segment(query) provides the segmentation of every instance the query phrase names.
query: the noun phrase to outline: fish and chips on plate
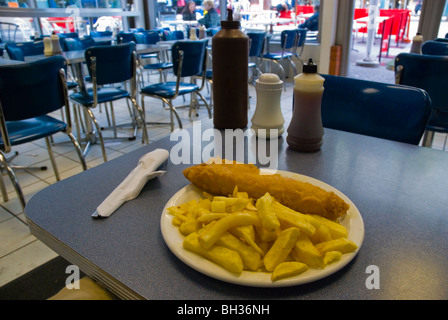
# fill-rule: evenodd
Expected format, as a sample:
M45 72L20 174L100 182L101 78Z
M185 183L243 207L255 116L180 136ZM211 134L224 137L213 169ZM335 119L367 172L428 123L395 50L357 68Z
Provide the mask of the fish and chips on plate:
M267 174L253 164L245 164L220 159L212 161L192 166L184 170L183 175L191 183L177 192L167 204L162 215L161 226L163 237L168 246L175 255L188 265L205 274L224 281L251 286L288 286L310 282L327 276L341 269L353 259L362 244L364 233L364 225L361 215L353 203L344 195L336 189L318 180L292 172L280 171L274 174Z

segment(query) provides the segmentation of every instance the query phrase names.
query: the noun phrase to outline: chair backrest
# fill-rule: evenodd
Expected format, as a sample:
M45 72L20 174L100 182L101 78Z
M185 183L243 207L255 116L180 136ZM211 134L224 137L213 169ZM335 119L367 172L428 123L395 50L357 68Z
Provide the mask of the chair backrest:
M134 33L134 36L137 44L155 44L160 41L160 36L158 32L152 31L141 31L143 32L138 32Z
M185 37L185 35L183 31L181 30L176 30L172 32L173 36L174 39L177 40L183 40ZM197 29L198 31L199 33L199 29Z
M80 40L82 44L83 49L87 49L88 48L96 45L96 43L91 36L87 36L81 39Z
M297 30L298 34L297 45L299 47L304 47L306 39L306 37L308 29L304 28L298 28Z
M27 63L12 65L0 66L0 101L6 121L13 121L31 118L46 114L59 109L66 104L66 99L65 83L63 82L59 73L61 69L66 69L66 60L61 56L54 56L48 58Z
M10 43L6 43L5 47L10 58L16 60L24 61L26 56L39 55L44 54L44 45L42 40L37 42L32 42Z
M83 48L83 46L81 40L78 38L63 38L62 41L64 43L63 48L65 48L64 52L65 51L71 51L82 50Z
M59 38L79 38L79 34L76 32L71 32L67 33L58 33Z
M107 46L97 46L88 48L85 52L85 58L91 78L93 79L95 74L96 84L101 85L120 83L127 81L134 77L135 60L134 59L135 43L132 42L123 44ZM95 61L93 64L93 57Z
M0 22L0 42L8 43L9 42L15 42L16 40L16 35L19 28L19 25L13 23L5 22Z
M75 39L79 38L79 36L77 32L71 32L69 33L59 33L58 35L61 47L63 51L69 51L66 45L65 39L68 38Z
M250 43L249 53L249 57L260 57L263 51L266 33L267 32L248 32L247 35L249 39Z
M322 102L322 122L324 127L346 131L365 135L417 145L423 134L431 113L431 101L429 95L424 90L407 86L369 81L330 75L321 75L325 78Z
M283 30L281 33L281 40L280 38L281 46L282 50L293 50L293 52L296 47L297 49L297 29L293 29L289 30Z
M448 38L436 38L432 41L446 42L448 42Z
M111 31L91 31L90 34L91 37L111 37L113 34L113 32Z
M82 50L89 48L87 47L95 46L95 41L90 37L87 37L83 38L64 38L63 41L67 50L65 51L69 51Z
M135 39L134 33L132 32L119 32L117 35L117 43L120 44L133 42L137 41Z
M180 58L180 51L182 51L183 55L181 71L180 76L185 77L195 76L199 74L204 71L205 65L206 54L207 46L207 40L198 40L196 41L182 40L174 43L172 47L172 52L173 70L174 74L178 75Z
M396 83L415 87L423 89L428 92L431 98L433 109L448 110L448 56L438 56L419 54L401 53L395 57L395 69Z
M425 41L422 46L422 54L431 55L448 55L448 42L442 41L433 41L429 40L431 41Z

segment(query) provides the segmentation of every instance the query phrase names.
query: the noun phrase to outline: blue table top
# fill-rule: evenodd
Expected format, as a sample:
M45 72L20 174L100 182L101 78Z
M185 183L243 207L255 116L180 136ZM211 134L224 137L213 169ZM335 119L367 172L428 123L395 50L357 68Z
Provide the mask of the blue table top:
M320 151L313 153L301 153L288 148L285 135L278 140L278 169L302 174L318 179L335 187L351 199L362 215L365 226L364 242L356 257L343 269L323 279L307 284L283 288L258 288L236 285L217 280L192 269L177 258L164 243L160 228L160 218L165 204L176 192L189 183L181 172L191 164L175 164L169 159L166 165L167 174L148 183L138 198L125 204L108 219L94 220L90 215L105 198L129 173L142 155L157 148L164 148L170 151L178 142L166 138L48 187L31 198L25 211L32 232L50 247L122 298L169 299L448 299L446 268L448 264L448 199L446 192L448 185L448 153L436 150L329 129L325 129L324 143ZM380 289L373 289L366 285L372 268L379 270ZM255 140L248 138L246 154ZM207 140L202 147L211 143Z

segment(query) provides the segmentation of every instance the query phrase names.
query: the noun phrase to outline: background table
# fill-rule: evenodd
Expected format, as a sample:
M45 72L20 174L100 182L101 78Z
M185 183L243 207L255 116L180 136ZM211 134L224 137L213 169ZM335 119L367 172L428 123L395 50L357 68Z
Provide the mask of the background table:
M285 288L255 288L226 283L201 274L183 263L165 245L160 229L160 218L165 204L177 191L189 183L181 173L189 164L174 165L170 160L166 166L167 172L165 176L150 181L137 199L127 203L107 219L93 220L90 215L109 193L124 179L137 163L140 156L156 148L170 149L179 142L164 139L48 187L31 198L25 210L32 233L58 253L122 298L171 299L448 299L448 294L446 269L448 265L448 198L446 194L448 183L448 153L440 151L338 131L325 129L324 143L321 151L314 153L299 153L287 147L286 136L279 138L279 169L303 174L323 181L338 189L351 199L360 211L365 223L365 236L363 245L354 260L337 273L313 283ZM377 266L380 273L380 289L367 289L366 282L370 266ZM201 146L195 143L192 149L201 150ZM256 139L248 139L247 144L253 143Z

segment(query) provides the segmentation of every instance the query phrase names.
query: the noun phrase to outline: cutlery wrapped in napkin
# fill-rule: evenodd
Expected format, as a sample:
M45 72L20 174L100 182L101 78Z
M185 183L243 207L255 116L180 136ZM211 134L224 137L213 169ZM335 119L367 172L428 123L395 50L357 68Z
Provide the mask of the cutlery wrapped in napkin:
M138 164L131 172L118 186L97 208L97 209L91 216L95 218L104 217L108 217L115 211L125 202L136 198L139 194L146 183L153 178L163 175L166 171L156 171L156 169L164 163L169 158L169 152L164 149L157 149L146 154L139 159Z

